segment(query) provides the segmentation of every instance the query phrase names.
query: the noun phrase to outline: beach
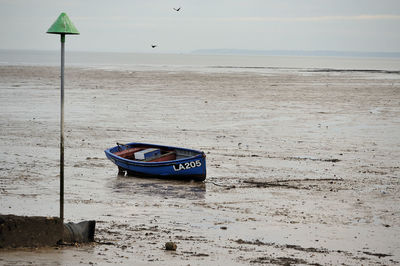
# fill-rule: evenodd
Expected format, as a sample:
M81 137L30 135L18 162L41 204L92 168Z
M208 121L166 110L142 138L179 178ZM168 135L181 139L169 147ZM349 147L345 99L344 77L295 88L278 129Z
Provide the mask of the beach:
M223 69L211 71L186 70L173 68L142 71L138 69L99 69L83 67L65 67L65 221L96 220L95 244L32 249L0 250L0 264L74 265L78 264L183 265L257 265L261 264L348 265L392 265L400 263L400 74L395 71L340 71L333 69ZM0 65L0 199L0 214L59 216L60 69L56 66ZM144 142L203 150L207 156L207 180L201 183L117 176L117 167L105 157L104 150L117 143ZM177 243L177 251L166 251L164 246L169 240Z

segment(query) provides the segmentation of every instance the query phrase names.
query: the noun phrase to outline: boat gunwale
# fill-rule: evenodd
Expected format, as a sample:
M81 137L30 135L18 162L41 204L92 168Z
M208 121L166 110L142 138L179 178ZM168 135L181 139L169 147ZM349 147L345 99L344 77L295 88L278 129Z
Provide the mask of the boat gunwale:
M134 165L146 167L163 166L175 165L175 164L184 162L190 160L192 160L200 158L205 157L205 153L201 151L192 149L169 146L160 145L144 143L132 142L133 143L128 143L124 145L131 146L133 146L137 144L144 146L153 147L173 149L193 152L198 154L188 157L172 160L161 162L149 162L133 160L127 159L123 157L116 155L115 154L111 152L111 150L118 147L118 145L105 150L104 152L108 155L114 159L125 163L130 165Z

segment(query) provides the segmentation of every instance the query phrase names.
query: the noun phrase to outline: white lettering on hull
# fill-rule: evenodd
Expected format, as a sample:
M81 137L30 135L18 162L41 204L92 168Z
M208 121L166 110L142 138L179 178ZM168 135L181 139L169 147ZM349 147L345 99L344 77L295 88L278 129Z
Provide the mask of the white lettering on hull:
M187 170L189 169L199 167L202 165L200 160L195 160L197 161L193 161L179 164L173 165L174 172L175 171Z

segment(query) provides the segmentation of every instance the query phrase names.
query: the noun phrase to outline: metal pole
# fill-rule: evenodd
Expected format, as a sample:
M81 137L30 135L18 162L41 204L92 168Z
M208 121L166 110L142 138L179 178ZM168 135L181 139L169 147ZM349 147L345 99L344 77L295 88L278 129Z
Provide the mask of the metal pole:
M63 226L64 222L64 54L65 38L65 34L61 34L61 107L60 136L60 218Z

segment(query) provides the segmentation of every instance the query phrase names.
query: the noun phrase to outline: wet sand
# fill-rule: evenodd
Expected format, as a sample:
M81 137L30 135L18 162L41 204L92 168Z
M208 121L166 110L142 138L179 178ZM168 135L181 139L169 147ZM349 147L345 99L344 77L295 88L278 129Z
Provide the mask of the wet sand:
M96 243L78 246L34 249L0 250L0 264L81 264L189 265L326 264L396 264L400 262L400 75L396 73L291 70L241 71L207 73L184 71L114 71L73 68L66 68L65 143L65 221L96 220ZM0 214L58 216L59 166L59 67L0 66L0 198ZM205 183L188 183L117 176L117 168L105 158L103 150L119 142L132 141L155 143L203 150L207 155L207 179ZM177 243L177 251L165 251L164 244L169 241Z

